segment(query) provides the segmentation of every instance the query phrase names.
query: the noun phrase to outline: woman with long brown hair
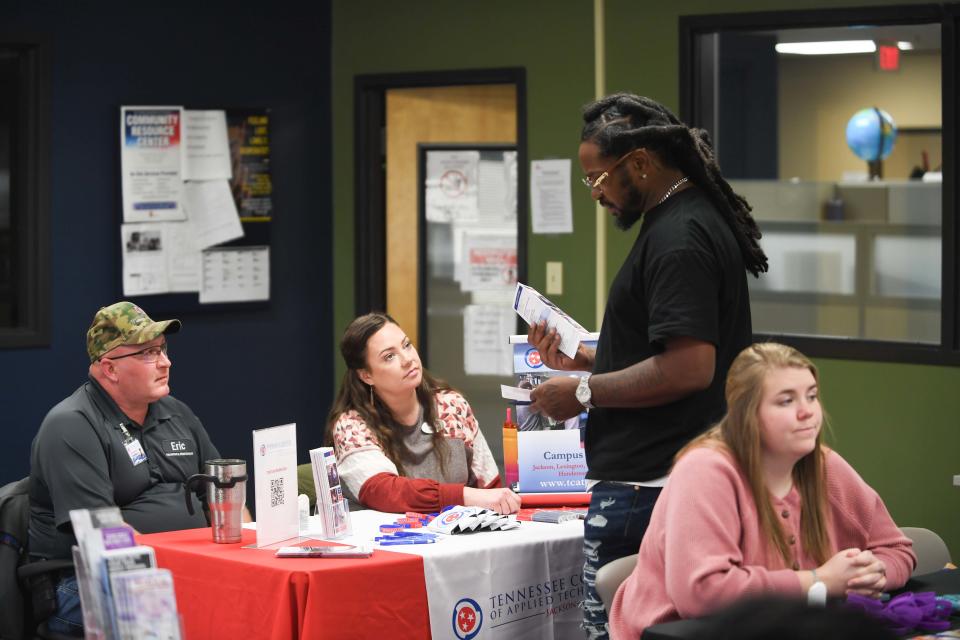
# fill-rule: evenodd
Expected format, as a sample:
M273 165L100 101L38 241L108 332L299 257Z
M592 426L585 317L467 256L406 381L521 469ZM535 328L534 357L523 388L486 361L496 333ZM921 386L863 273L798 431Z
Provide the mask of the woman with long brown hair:
M461 394L423 370L416 348L389 314L371 313L356 318L345 331L340 348L347 370L327 422L325 441L335 448L340 476L349 498L376 510L401 513L407 511L434 512L449 504L486 507L505 514L519 510L519 496L502 486L498 469L468 402Z
M727 413L721 422L681 450L666 486L655 507L640 550L636 568L618 590L611 607L610 626L614 638L639 638L646 626L673 619L699 616L746 595L771 592L819 601L853 592L876 597L883 591L905 585L916 562L910 542L895 525L881 499L839 454L822 445L823 410L820 404L817 367L794 348L774 343L761 343L745 348L732 363L726 382Z

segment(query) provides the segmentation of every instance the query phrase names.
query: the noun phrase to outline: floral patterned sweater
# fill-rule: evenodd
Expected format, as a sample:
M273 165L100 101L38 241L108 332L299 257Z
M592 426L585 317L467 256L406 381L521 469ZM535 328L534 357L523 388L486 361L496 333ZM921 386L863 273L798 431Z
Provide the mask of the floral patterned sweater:
M449 504L463 504L463 487L494 488L502 486L496 463L480 429L471 407L462 395L452 390L444 390L436 393L437 428L450 440L449 455L460 456L468 470L465 482L453 482L447 477L425 478L402 476L396 465L386 456L375 434L357 412L351 410L340 415L333 428L332 434L341 480L349 497L370 508L380 511L402 513L407 511L434 512ZM444 467L456 469L458 460L454 459L452 465L448 459Z

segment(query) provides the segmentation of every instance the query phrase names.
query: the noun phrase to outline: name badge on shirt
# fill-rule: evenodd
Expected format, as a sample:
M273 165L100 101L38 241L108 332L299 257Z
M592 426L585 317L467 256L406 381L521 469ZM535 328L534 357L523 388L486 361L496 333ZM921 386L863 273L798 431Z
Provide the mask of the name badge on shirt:
M181 439L172 440L164 440L162 443L162 449L165 456L168 457L195 456L196 448L192 439Z
M140 442L130 434L123 423L120 423L120 428L123 434L123 445L127 452L133 466L139 465L147 460L147 456Z

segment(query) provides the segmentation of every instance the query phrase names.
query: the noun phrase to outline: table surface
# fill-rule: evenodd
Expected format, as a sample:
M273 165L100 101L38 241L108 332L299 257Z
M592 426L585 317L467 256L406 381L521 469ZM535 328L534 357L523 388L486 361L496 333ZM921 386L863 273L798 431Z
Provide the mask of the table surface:
M484 629L475 638L579 638L581 586L569 582L578 580L582 561L583 521L560 523L523 522L519 529L442 537L437 544L379 547L373 541L382 523L393 522L399 515L368 511L351 512L352 536L334 541L321 540L319 518L313 517L302 541L283 544L364 544L375 548L371 559L275 558L275 549L243 548L255 542L255 532L245 527L241 544L214 544L208 528L138 536L139 543L154 547L159 566L173 571L178 608L183 617L187 640L217 637L269 638L363 637L431 638L450 637L455 608L466 599L475 605ZM538 609L524 590L524 608L515 607L513 600L524 588L550 589L549 582L556 593L552 601L541 596ZM344 594L360 594L345 599Z
M912 577L902 589L891 592L893 596L906 592L916 592L933 591L939 594L960 593L960 570L943 570L936 572ZM663 623L646 628L642 636L642 640L691 640L699 637L702 632L709 627L709 618L680 620ZM960 628L960 619L955 614L952 628ZM925 632L912 632L904 637L908 638L923 634Z

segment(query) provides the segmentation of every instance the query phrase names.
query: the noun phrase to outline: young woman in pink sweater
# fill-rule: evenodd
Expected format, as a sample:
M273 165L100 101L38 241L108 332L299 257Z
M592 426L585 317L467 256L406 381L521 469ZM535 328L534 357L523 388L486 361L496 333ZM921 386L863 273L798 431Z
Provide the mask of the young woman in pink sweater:
M916 562L910 542L895 525L878 494L868 486L840 455L822 445L823 410L819 402L817 369L807 358L793 348L771 342L749 346L734 360L726 380L727 414L719 424L682 449L655 509L634 570L617 592L611 606L610 629L614 639L639 638L646 626L674 619L701 616L744 596L772 592L815 600L854 592L875 597L906 582Z

